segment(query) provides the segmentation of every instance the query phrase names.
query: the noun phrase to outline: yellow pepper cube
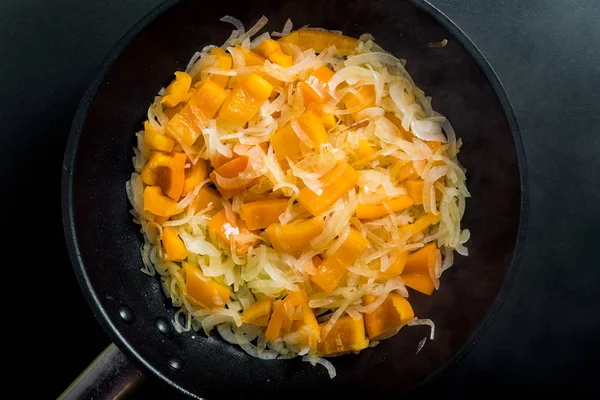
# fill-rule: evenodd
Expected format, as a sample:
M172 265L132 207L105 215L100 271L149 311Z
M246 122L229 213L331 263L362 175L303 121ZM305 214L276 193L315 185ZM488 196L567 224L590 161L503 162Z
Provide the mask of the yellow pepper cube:
M279 223L279 216L284 213L288 205L288 199L276 199L274 200L267 200L245 203L241 205L240 215L250 230L263 229L275 223Z
M143 200L144 210L161 217L169 217L177 214L183 211L183 209L179 208L177 202L168 197L163 195L160 186L147 186L144 191L143 196Z
M337 354L352 351L359 351L369 346L369 341L365 335L364 321L362 316L356 320L347 315L339 318L325 337L322 338L318 348L319 354L326 355ZM320 324L322 332L327 323Z
M219 283L214 280L204 276L200 269L188 263L182 263L186 277L186 297L191 304L199 308L206 308L211 309L224 307L231 294L231 289L227 286Z
M297 121L299 125L304 132L317 148L322 144L327 143L329 139L328 135L324 127L320 117L313 111L306 111L299 117Z
M318 218L314 218L297 224L290 225L272 224L266 230L267 235L273 247L278 251L291 253L300 252L306 249L309 245L310 241L322 233L324 225L324 221Z
M394 334L405 324L414 318L414 312L409 302L403 297L396 293L390 293L379 307L370 313L364 314L366 330L370 340L375 340L390 336ZM363 297L363 303L365 306L375 301L377 296L368 295Z
M376 204L359 204L356 210L356 216L360 219L369 219L378 218L390 214L390 212L394 212L403 210L413 205L413 200L408 196L399 196L397 197L387 199L380 203Z
M424 182L421 178L416 180L406 180L405 184L408 195L413 201L415 205L419 205L423 204L423 192Z
M224 70L230 70L232 66L232 57L228 54L221 48L212 48L209 54L216 57L216 61L213 66L219 69ZM230 76L225 75L221 75L211 74L209 78L222 88L226 88Z
M184 72L179 72L175 72L175 79L166 89L163 97L160 104L164 104L167 107L174 107L186 98L186 95L191 86L192 79L190 75Z
M149 121L144 121L144 143L148 149L153 150L157 150L167 152L172 152L175 142L170 138L162 134L157 130L153 128Z
M298 198L298 202L309 212L315 216L321 213L333 205L339 199L355 186L359 178L359 173L346 163L341 175L335 177L334 182L323 188L320 196L307 187L301 188ZM323 177L324 181L329 179L327 174Z
M435 214L429 213L417 219L414 223L401 226L398 231L401 238L410 233L409 238L419 233L424 232L428 228L433 225L439 223L441 216Z
M347 268L353 264L368 246L368 241L364 238L360 232L352 228L348 236L336 251L328 255L324 262L318 267L315 274L311 276L310 280L327 293L331 293L338 285L347 272Z
M261 300L253 304L248 308L241 313L241 315L243 322L248 324L265 327L268 326L269 319L273 302L273 299L269 297L266 297Z
M358 45L358 39L336 34L329 32L306 29L300 29L278 40L281 42L289 43L297 45L303 50L314 49L317 54L332 46L336 46L336 52L338 55L347 56L353 53Z
M183 144L187 146L192 146L201 135L201 129L205 126L209 119L213 118L227 97L227 93L224 89L214 82L210 80L205 80L199 86L194 94L190 99L187 105L168 122L167 128L167 132Z
M224 102L220 112L220 116L239 125L245 125L250 119L254 117L264 102L268 99L272 92L273 86L263 78L256 74L251 74L240 79L238 83Z
M162 242L164 249L166 253L166 259L173 261L181 261L185 259L188 255L187 249L184 243L179 236L175 227L167 226L163 227Z

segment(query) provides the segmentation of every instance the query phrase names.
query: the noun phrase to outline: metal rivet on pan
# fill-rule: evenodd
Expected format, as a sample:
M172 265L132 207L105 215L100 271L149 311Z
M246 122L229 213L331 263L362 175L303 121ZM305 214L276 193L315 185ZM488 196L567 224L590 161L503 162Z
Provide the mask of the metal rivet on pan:
M167 319L162 317L158 317L155 321L155 325L157 329L161 332L165 334L168 334L172 332L172 325Z
M118 307L118 312L122 320L127 323L131 324L135 320L135 316L132 309L128 306L126 305L122 305Z
M183 360L177 357L173 356L170 356L167 358L167 362L170 368L175 371L179 371L182 369L184 365Z

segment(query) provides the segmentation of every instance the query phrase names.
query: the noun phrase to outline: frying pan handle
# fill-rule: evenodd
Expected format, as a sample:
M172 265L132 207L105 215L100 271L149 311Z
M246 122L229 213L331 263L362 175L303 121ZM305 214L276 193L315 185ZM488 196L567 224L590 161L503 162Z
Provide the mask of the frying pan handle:
M128 359L115 345L111 343L71 384L59 397L58 400L93 399L121 399L134 390L145 378L144 374L131 363Z

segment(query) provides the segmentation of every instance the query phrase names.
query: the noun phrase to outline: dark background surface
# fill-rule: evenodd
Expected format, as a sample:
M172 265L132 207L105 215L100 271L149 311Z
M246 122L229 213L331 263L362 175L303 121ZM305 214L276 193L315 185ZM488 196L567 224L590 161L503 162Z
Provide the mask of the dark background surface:
M529 169L530 195L529 228L520 269L506 303L483 338L461 362L415 392L412 396L435 394L458 399L468 395L497 395L527 392L551 395L600 394L597 384L597 360L600 355L600 273L597 248L600 237L600 214L597 206L600 199L600 25L600 5L596 0L568 1L519 1L431 0L473 39L495 70L511 100L520 125ZM27 0L0 0L0 168L3 186L2 206L13 232L5 248L9 263L30 278L33 267L23 262L43 253L45 257L34 263L36 273L25 296L35 308L38 328L44 335L29 343L37 368L52 379L46 384L30 385L40 398L54 398L109 342L84 300L71 268L63 240L60 204L60 180L62 157L73 114L87 85L110 48L140 18L161 2L156 0L37 1ZM176 398L176 393L149 379L134 398Z

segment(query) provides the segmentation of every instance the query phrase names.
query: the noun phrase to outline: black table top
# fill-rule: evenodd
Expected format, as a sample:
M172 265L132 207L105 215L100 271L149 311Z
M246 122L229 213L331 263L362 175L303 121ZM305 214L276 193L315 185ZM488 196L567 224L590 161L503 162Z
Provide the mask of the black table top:
M516 111L526 152L530 185L529 227L521 266L506 303L483 338L460 363L413 395L438 393L453 398L482 393L503 394L530 392L550 395L600 392L596 383L597 359L600 354L600 263L595 252L600 236L600 120L600 5L594 0L540 2L526 1L430 0L470 36L495 69ZM10 239L4 251L10 256L4 270L27 271L24 275L4 277L12 282L24 276L31 284L22 300L31 307L31 315L20 315L23 325L35 318L36 341L28 341L37 368L53 378L49 384L30 387L44 397L56 397L109 342L84 300L71 269L63 239L60 203L60 180L63 151L74 111L87 85L101 61L120 36L161 0L99 0L82 2L74 0L2 0L0 4L0 140L4 210L10 219ZM150 378L133 398L176 398L176 393Z

